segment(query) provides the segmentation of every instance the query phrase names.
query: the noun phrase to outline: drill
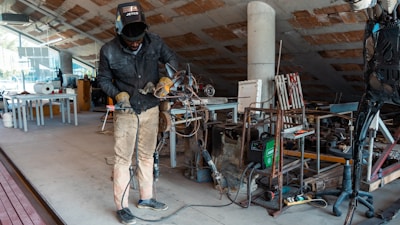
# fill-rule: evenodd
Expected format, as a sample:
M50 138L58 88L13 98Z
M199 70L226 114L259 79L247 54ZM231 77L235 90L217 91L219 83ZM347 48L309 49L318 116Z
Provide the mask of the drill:
M153 173L154 181L158 181L159 175L159 155L158 151L155 151L153 155L154 160L153 169Z

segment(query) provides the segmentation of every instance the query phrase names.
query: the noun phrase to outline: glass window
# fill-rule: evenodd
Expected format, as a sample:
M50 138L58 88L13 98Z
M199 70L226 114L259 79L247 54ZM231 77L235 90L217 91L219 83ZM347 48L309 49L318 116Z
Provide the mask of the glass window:
M93 67L86 64L82 62L75 59L72 60L73 66L73 74L79 76L79 78L84 78L85 75L87 75L89 79L91 79L95 77L94 69Z
M26 91L30 93L34 92L34 84L38 82L47 82L60 81L61 77L59 77L60 59L58 51L37 41L19 33L6 27L0 26L0 31L2 34L0 37L0 90L11 90L19 92ZM94 68L80 61L73 59L73 74L83 78L85 74L90 78L95 77Z
M19 47L18 33L11 31L6 30L0 25L0 31L2 34L0 37L0 90L17 90L22 88L22 84L17 75L19 68L18 45Z

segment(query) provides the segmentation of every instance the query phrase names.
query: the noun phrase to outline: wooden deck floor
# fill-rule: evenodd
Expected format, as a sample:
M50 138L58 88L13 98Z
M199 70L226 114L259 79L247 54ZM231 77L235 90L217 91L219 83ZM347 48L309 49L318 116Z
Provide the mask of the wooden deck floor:
M35 192L29 186L25 184L23 180L16 170L11 165L3 155L0 158L0 225L43 225L64 224L61 220L54 217L55 215L47 208L35 194Z

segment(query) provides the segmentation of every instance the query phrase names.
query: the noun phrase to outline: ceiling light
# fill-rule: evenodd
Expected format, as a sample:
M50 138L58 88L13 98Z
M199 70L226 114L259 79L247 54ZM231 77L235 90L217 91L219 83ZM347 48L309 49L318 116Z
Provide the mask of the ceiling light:
M49 41L45 43L40 44L39 46L43 46L53 44L59 42L63 40L64 39L60 37Z

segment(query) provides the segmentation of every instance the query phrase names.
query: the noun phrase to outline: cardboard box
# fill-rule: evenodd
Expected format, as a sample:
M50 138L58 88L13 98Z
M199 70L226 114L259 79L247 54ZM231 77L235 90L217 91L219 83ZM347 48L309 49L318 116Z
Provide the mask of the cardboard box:
M53 102L52 107L53 116L54 115L60 115L60 105L58 104L54 104ZM43 114L46 118L46 116L50 116L50 106L48 104L44 104L46 105L43 105ZM33 106L32 109L32 113L35 118L36 116L36 106Z

